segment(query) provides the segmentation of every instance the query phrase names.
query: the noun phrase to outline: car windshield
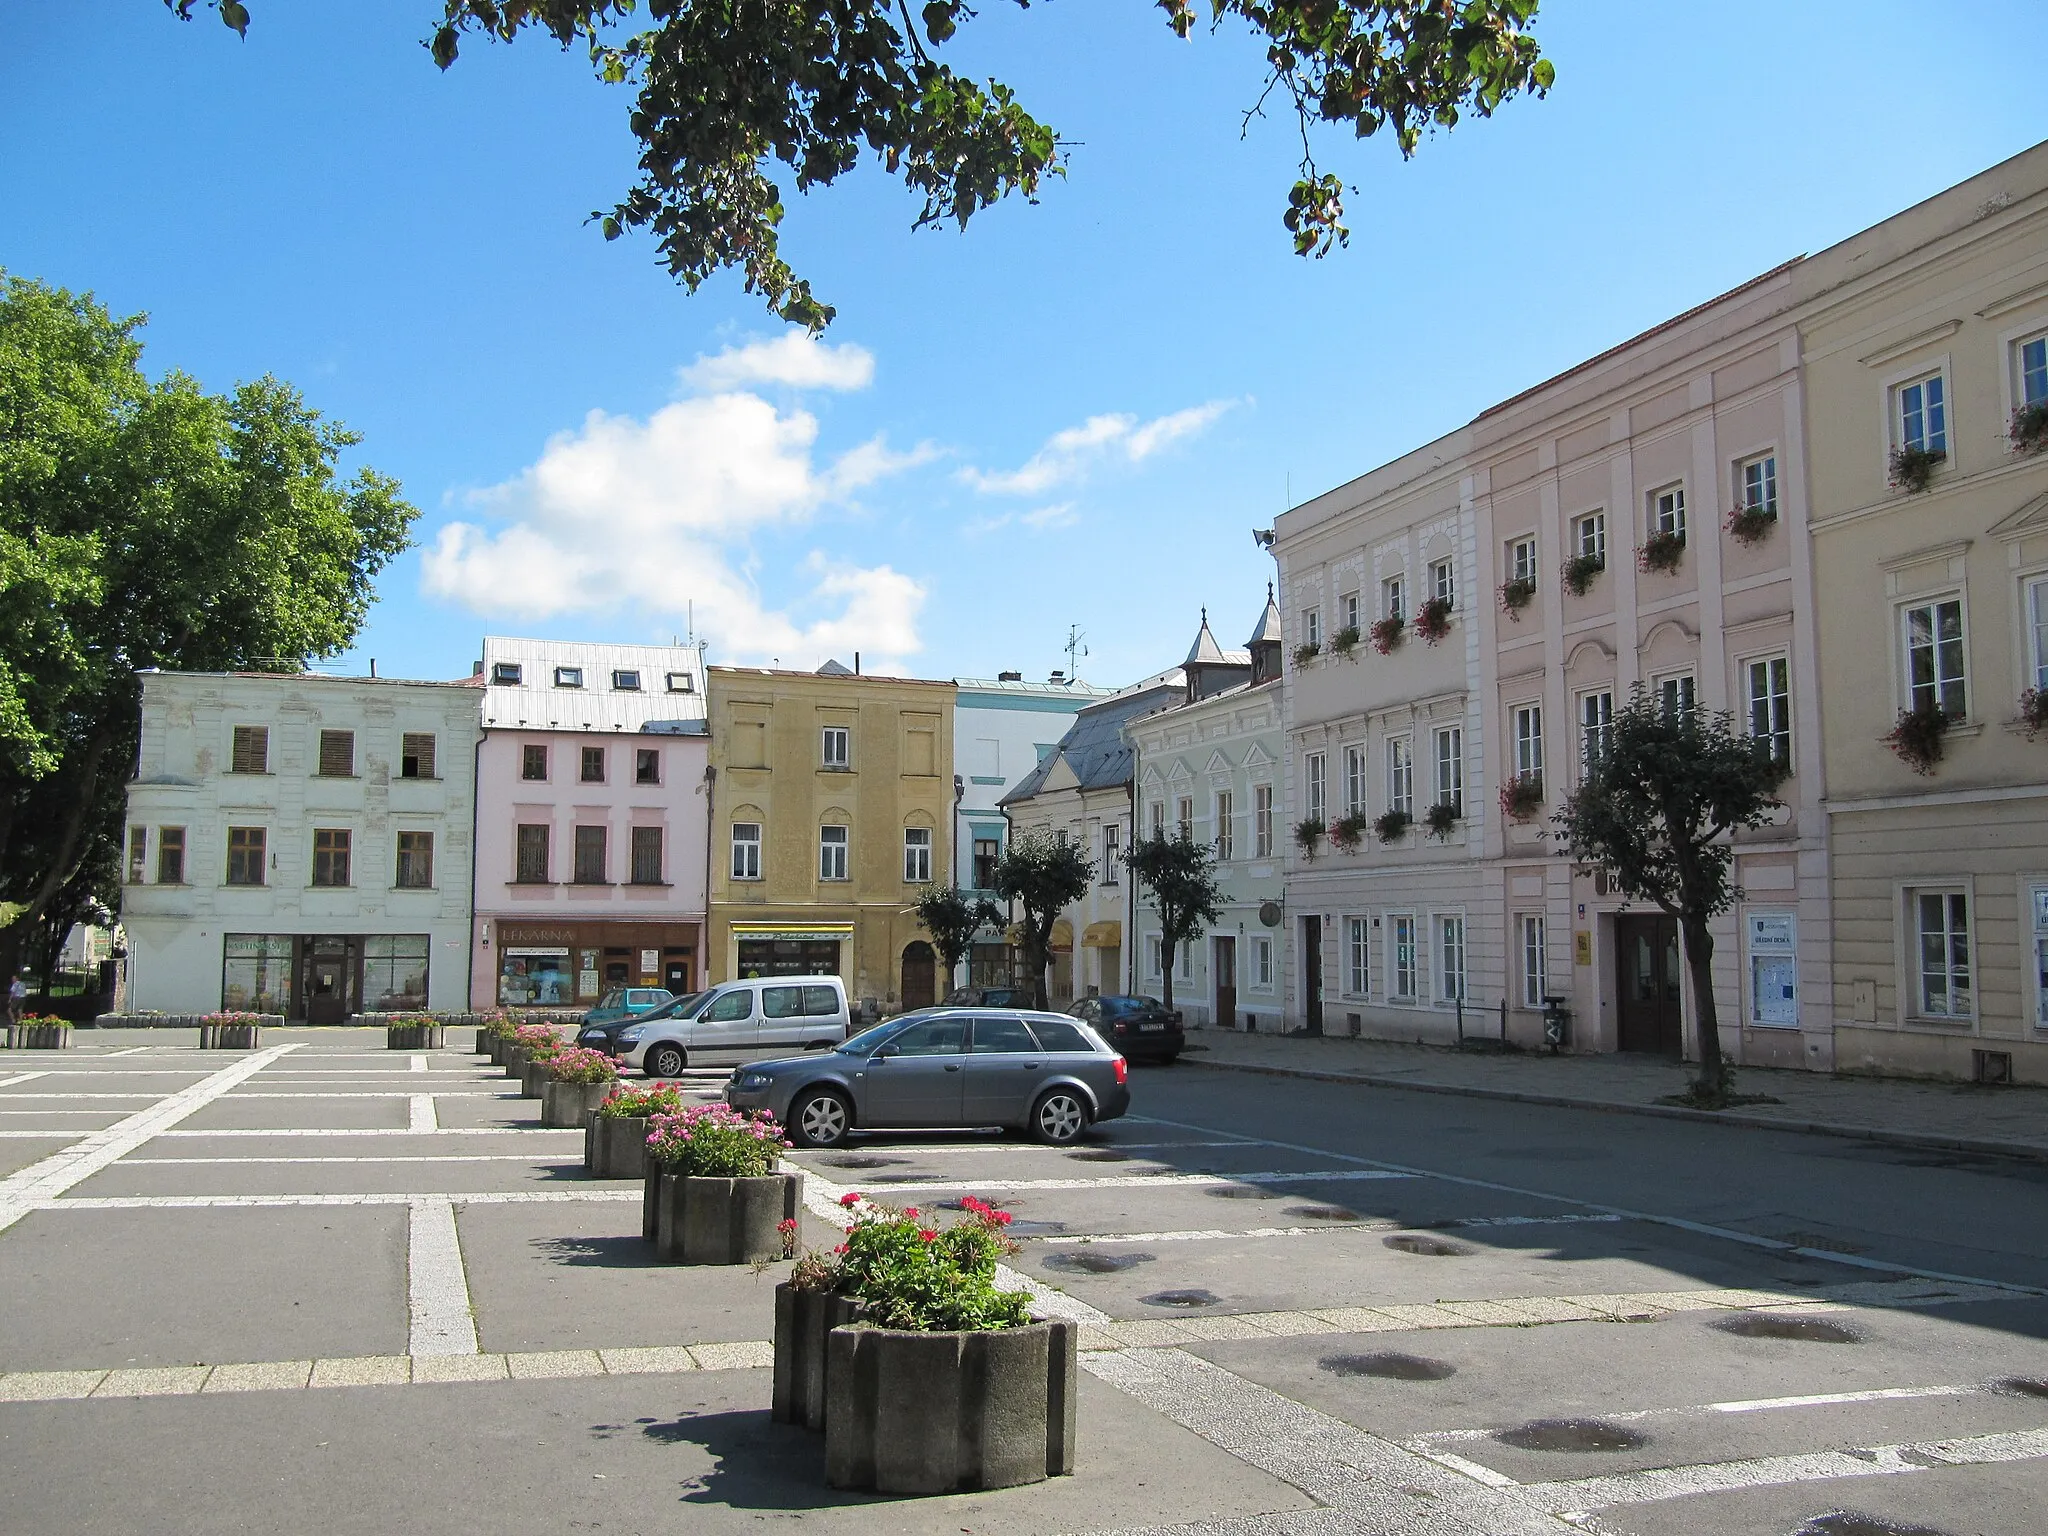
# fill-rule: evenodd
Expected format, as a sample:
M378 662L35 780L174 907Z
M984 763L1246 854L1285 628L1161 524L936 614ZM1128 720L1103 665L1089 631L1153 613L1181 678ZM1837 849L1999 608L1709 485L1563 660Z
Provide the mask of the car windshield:
M689 1018L710 994L707 990L681 996L671 1001L661 1003L656 1007L637 1016L638 1022L652 1022L672 1018Z
M1152 1006L1148 1000L1129 996L1111 996L1100 999L1104 1012L1113 1015L1119 1015L1146 1011Z
M835 1048L838 1052L850 1054L868 1054L899 1030L904 1024L904 1020L892 1020L873 1026L848 1038Z

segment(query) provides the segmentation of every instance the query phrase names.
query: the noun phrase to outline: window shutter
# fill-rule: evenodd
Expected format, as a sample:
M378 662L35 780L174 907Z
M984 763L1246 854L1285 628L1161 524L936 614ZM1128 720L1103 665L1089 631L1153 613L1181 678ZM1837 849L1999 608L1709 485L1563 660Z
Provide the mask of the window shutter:
M436 777L435 753L436 749L436 736L431 733L405 733L402 738L401 778L432 779Z
M267 750L268 732L266 727L236 726L233 732L231 772L261 774L267 772Z
M331 777L352 777L354 773L354 739L352 730L321 730L319 742L319 775Z

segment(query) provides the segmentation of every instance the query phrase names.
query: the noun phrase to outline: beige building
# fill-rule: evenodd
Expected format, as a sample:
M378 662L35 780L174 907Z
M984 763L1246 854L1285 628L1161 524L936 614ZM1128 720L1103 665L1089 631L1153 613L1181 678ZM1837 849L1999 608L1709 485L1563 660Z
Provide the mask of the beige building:
M909 909L922 887L952 868L954 684L854 674L833 662L816 673L729 667L708 668L713 802L706 975L709 982L761 974L838 974L853 1000L889 1012L934 1002L940 985L933 951Z
M1793 273L1804 354L1820 643L1826 681L1824 729L1836 940L1832 962L1837 1068L2048 1082L2048 746L2022 726L2023 701L2048 685L2048 457L2039 452L2048 399L2048 145L2040 146L1804 262ZM1885 742L1902 711L1945 714L1936 758L1918 772ZM1934 456L1924 491L1893 484L1892 457L1902 448Z

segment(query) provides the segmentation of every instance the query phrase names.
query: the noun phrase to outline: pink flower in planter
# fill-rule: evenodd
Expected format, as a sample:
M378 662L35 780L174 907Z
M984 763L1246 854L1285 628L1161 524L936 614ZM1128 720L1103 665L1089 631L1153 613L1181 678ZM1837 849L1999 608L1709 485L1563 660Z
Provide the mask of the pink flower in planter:
M778 1223L777 1231L786 1234L794 1234L798 1229L799 1223L793 1218L787 1218Z
M843 1208L851 1209L858 1204L862 1197L857 1192L849 1192L840 1198L839 1203Z
M920 1230L918 1235L924 1241L928 1243L935 1242L938 1236L938 1232L933 1229L926 1228Z

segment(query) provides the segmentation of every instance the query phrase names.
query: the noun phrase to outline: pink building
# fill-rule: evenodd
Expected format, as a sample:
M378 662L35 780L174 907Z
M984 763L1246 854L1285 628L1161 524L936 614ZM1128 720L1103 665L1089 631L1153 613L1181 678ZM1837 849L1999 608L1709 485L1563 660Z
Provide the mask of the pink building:
M578 643L486 637L481 669L483 700L477 770L476 882L471 940L472 995L477 1006L586 1008L614 986L663 986L680 994L702 985L708 839L708 737L702 653L698 648Z

